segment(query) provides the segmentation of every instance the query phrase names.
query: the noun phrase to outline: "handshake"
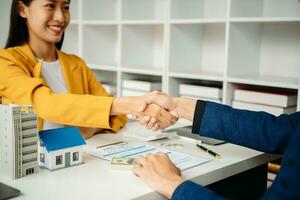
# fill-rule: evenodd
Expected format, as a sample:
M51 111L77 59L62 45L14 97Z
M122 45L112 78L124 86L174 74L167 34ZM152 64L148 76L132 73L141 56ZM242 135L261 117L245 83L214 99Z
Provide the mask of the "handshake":
M196 101L191 99L184 98L174 97L169 96L164 93L158 91L154 91L146 94L142 96L134 97L120 97L127 101L128 109L128 113L132 114L134 118L140 121L140 123L153 131L158 131L156 130L164 129L175 123L178 119L183 118L188 119L192 122L195 109Z
M133 115L135 119L139 120L141 124L145 126L153 131L161 130L166 128L175 123L178 119L183 118L187 119L192 121L194 116L196 101L192 99L173 97L169 96L164 93L158 91L154 91L146 94L142 96L130 96L118 97L114 99L110 111L110 115L118 115L129 114ZM84 138L92 137L96 133L100 132L104 129L96 128L78 127Z

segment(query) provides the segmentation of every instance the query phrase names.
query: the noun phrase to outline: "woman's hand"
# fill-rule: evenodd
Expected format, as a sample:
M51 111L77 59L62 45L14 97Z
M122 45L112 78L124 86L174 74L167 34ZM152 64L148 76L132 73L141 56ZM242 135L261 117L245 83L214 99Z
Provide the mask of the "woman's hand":
M163 108L155 104L151 104L147 106L147 107L144 111L139 113L139 118L142 119L149 118L149 122L147 124L147 128L152 130L155 131L158 129L164 129L175 123L178 119Z
M148 128L153 129L151 130L163 129L175 123L178 119L173 115L160 106L156 104L149 104L142 112L140 108L141 106L148 96L147 94L143 96L141 96L121 97L114 99L111 109L111 115L127 114L131 114L136 116L141 119L145 118L143 117L149 118Z
M166 111L167 111L172 115L178 119L178 114L176 110L175 109L175 103L173 98L169 96L168 97L165 93L158 91L152 91L142 96L142 97L138 110L140 112L144 112L150 104L154 104L158 105ZM155 118L148 115L141 117L133 114L133 118L140 121L140 124L145 126L147 129L151 129L153 131L158 131L156 130L167 128L168 126L174 124L172 123L168 124L170 125L163 126L159 124Z
M145 110L149 104L156 104L160 106L171 113L178 118L180 118L182 117L178 115L181 113L178 113L178 102L176 98L169 96L166 94L162 92L158 91L153 91L148 93L143 96L144 97L142 103L140 104L139 111L141 111L141 112Z
M184 180L184 179L181 175L180 171L171 161L166 154L160 152L155 154L150 154L145 157L141 157L137 159L138 165L133 169L133 173L137 176L141 178L147 184L152 188L165 196L170 199L172 195L175 190Z

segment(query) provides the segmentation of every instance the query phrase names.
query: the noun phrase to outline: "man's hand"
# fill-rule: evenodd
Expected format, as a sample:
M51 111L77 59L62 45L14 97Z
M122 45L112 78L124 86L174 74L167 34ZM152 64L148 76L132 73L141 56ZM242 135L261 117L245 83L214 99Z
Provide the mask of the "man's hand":
M175 123L178 119L174 116L172 115L163 108L155 104L151 104L147 106L147 107L144 111L139 113L139 118L144 119L146 118L149 119L147 126L148 129L152 129L154 131L159 129L163 129Z
M179 118L178 113L179 115L177 108L177 102L175 98L171 97L164 93L159 91L153 91L148 93L143 96L144 98L140 106L139 111L144 111L147 107L149 104L153 104L154 103L160 106L168 111L172 112L172 114L178 118Z
M150 154L145 157L141 157L137 159L138 165L133 169L133 173L147 183L150 187L159 192L165 196L170 199L172 195L175 190L184 180L184 179L181 175L180 171L171 161L166 154L160 152L155 154Z
M178 111L176 109L174 98L171 97L166 95L166 94L159 91L153 91L143 95L143 99L140 105L139 109L140 113L147 109L147 107L151 104L156 104L163 108L178 119L179 117ZM133 115L134 118L140 121L140 124L146 126L147 129L152 129L150 130L155 131L162 128L156 123L155 118L151 118L150 116L141 117L143 118ZM164 128L168 127L169 126L164 126Z
M190 120L192 122L195 109L196 101L192 99L185 98L173 97L169 96L164 93L157 91L153 91L143 96L144 98L139 110L142 111L147 108L148 104L156 104L167 110L169 113L175 116L179 119L180 118L184 118ZM153 121L148 117L144 117L140 119L139 119L141 124L146 126L149 129L153 129Z

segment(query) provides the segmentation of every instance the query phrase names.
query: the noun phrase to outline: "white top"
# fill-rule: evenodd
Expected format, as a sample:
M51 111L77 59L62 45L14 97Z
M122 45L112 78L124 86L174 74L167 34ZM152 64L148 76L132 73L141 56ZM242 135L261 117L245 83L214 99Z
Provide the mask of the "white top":
M68 92L62 73L59 60L57 60L53 62L48 62L44 61L43 63L42 72L41 72L44 79L49 86L52 90L53 92L58 93ZM43 129L44 130L59 128L61 128L65 126L60 124L59 124L51 122L51 121L44 120Z

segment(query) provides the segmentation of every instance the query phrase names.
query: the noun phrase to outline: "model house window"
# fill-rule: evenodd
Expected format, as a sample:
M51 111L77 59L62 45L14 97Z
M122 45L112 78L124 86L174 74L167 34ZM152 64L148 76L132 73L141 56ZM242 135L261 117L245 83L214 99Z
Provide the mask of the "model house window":
M42 141L40 139L40 146L43 147L44 147L44 145Z
M45 154L41 153L40 154L40 162L45 163Z
M56 156L56 165L58 165L62 164L62 155L58 155L60 156Z
M33 174L34 172L34 168L28 168L30 169L26 169L26 175Z
M79 159L79 152L74 152L73 155L73 161L78 161Z

